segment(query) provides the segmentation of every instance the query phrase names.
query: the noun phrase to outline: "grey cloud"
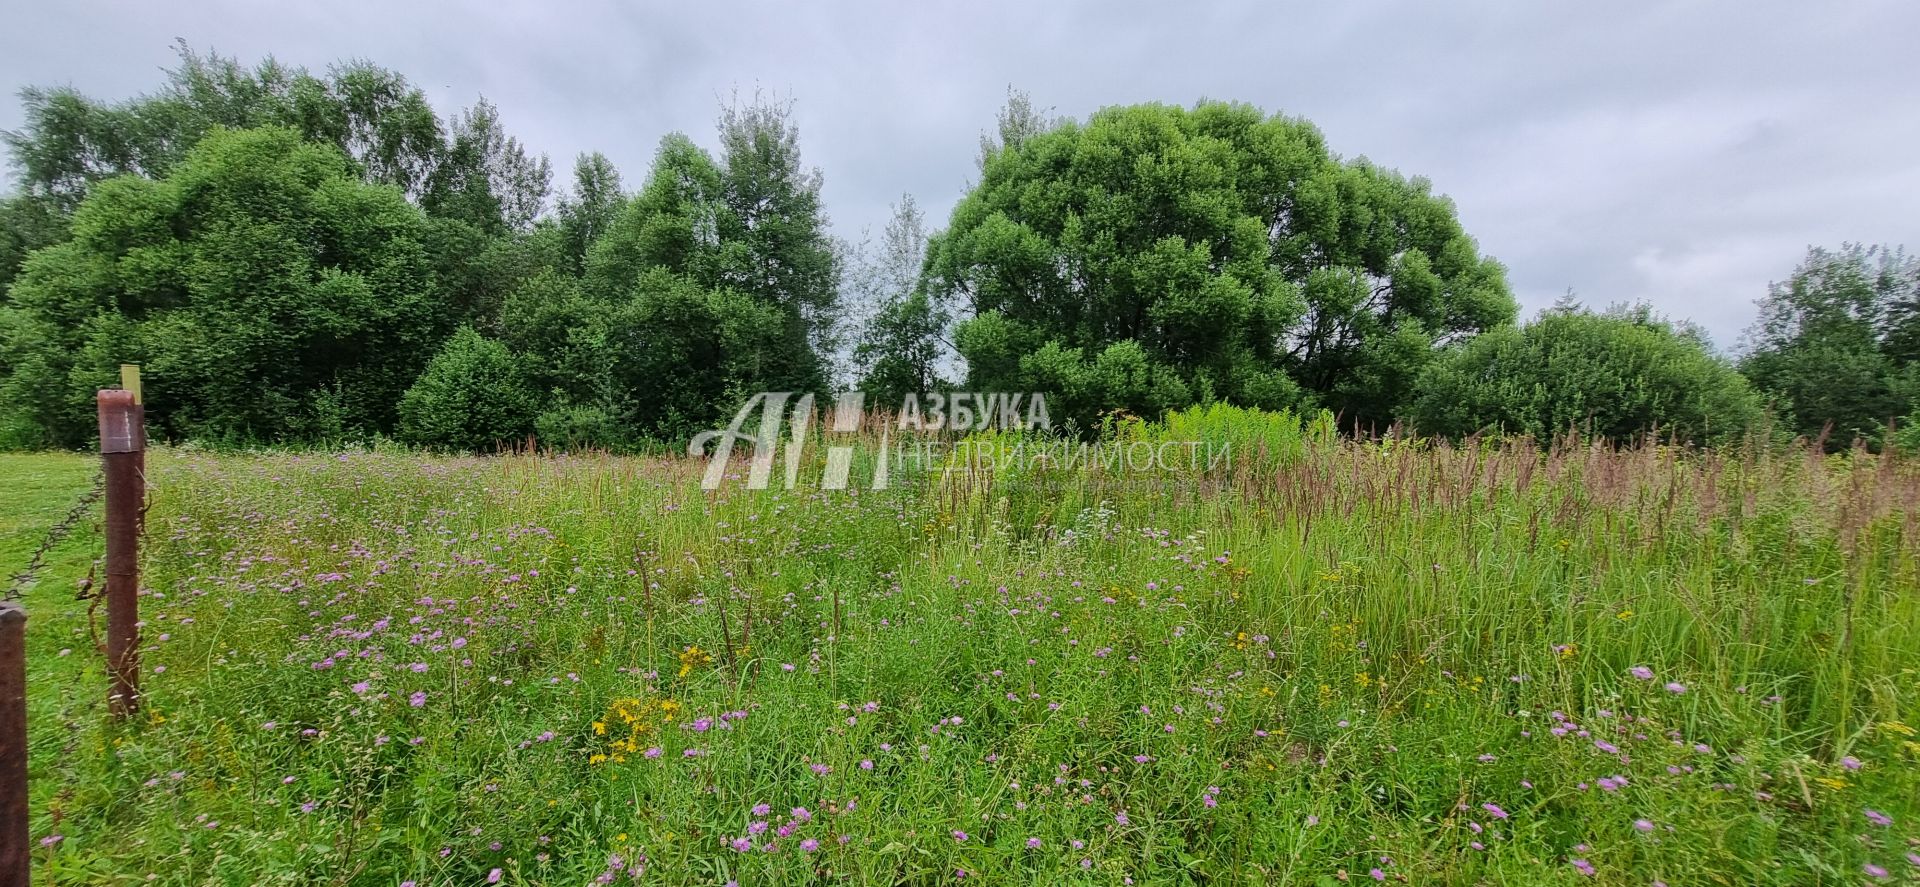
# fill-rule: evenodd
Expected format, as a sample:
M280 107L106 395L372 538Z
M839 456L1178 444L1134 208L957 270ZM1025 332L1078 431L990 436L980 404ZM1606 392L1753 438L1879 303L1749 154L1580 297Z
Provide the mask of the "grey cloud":
M1911 148L1920 138L1920 66L1906 44L1920 29L1920 7L1897 2L1592 4L1432 3L898 3L457 4L349 1L275 9L265 4L192 0L163 4L0 0L0 87L68 83L103 98L151 89L176 37L249 60L268 54L316 69L343 57L365 57L408 74L446 111L485 95L500 107L509 129L566 169L577 152L601 149L637 185L661 135L678 129L711 144L716 106L731 91L761 89L793 98L808 160L826 172L825 197L838 234L852 239L883 226L889 202L911 191L938 224L974 173L975 144L1011 84L1072 117L1121 102L1235 99L1314 120L1336 150L1425 176L1452 199L1485 251L1503 260L1529 313L1571 289L1590 304L1647 299L1667 313L1701 321L1723 346L1732 345L1769 281L1786 275L1806 245L1858 240L1920 244L1920 162ZM19 125L17 103L0 103L0 128Z

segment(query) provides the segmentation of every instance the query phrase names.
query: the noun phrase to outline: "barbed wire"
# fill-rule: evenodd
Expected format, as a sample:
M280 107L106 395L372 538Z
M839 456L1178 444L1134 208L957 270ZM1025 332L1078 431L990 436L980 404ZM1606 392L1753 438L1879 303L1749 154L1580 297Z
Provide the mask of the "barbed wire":
M22 593L36 581L39 573L45 569L47 555L71 534L72 530L91 513L93 505L103 497L105 485L103 473L96 473L90 488L78 497L61 520L50 528L24 568L10 578L8 587L2 600L17 601Z

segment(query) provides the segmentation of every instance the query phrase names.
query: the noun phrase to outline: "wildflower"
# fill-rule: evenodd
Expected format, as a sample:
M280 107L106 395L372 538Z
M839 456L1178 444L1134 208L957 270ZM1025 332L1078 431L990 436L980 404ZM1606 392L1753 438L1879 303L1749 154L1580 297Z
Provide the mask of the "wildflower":
M754 806L751 811L756 816L766 816L770 811L770 805L763 803Z
M1035 837L1031 837L1027 839L1026 844L1027 848L1032 849L1040 849L1043 844L1042 839Z
M427 694L423 691L415 691L411 696L409 701L411 706L417 708L424 707L427 700Z
M1571 865L1584 876L1592 877L1595 873L1595 869L1593 865L1585 859L1577 858L1570 860Z
M1888 871L1884 868L1872 863L1865 863L1863 866L1863 872L1874 878L1883 880L1889 877Z
M1670 682L1665 685L1665 689L1669 692L1677 695L1683 694L1688 690L1685 685L1678 682Z
M730 844L731 848L736 852L743 853L750 851L753 845L751 839L744 837L733 838Z
M810 853L818 849L820 843L815 839L809 838L803 840L800 844L800 849L804 852Z
M958 830L954 830L951 834L954 840L958 842L964 842L968 840L969 836L964 831Z
M1644 819L1636 819L1633 824L1635 829L1643 833L1651 833L1654 829L1654 825L1650 820Z
M499 883L502 877L502 870L496 867L489 872L486 879L486 883L491 884Z
M1655 676L1654 672L1649 667L1642 665L1636 665L1630 669L1630 674L1635 678L1643 681L1652 680Z
M1863 810L1865 817L1876 826L1885 827L1892 825L1893 819L1883 812L1869 808Z
M1847 756L1842 758L1840 762L1843 767L1850 771L1857 771L1863 766L1862 762L1858 759L1852 756Z
M1498 806L1492 803L1482 803L1482 808L1495 819L1504 820L1510 817L1508 813Z

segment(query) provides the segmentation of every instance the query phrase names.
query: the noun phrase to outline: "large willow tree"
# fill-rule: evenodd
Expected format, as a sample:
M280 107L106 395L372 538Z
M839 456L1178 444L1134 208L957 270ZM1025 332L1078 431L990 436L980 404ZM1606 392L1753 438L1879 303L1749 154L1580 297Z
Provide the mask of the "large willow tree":
M1447 200L1432 193L1427 181L1332 155L1313 125L1237 104L1202 103L1190 109L1153 104L1100 110L1086 122L1031 128L988 146L980 182L954 211L949 228L932 243L927 266L930 289L970 316L956 331L956 346L967 360L973 388L1050 391L1058 410L1085 422L1111 408L1145 412L1216 398L1273 408L1317 400L1356 424L1390 422L1436 347L1512 321L1517 310L1499 264L1480 255Z
M214 129L160 180L127 175L93 184L73 217L71 238L29 257L0 316L0 409L16 443L71 446L85 442L93 431L92 391L110 385L120 362L144 363L151 411L163 434L219 440L319 439L392 430L395 404L454 319L431 298L432 276L423 244L428 221L397 187L365 183L348 156L283 127L236 131Z

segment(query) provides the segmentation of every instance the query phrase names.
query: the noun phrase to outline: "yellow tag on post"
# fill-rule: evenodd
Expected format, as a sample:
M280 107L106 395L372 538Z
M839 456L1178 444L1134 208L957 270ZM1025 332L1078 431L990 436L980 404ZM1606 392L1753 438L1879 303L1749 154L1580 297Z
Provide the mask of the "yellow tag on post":
M121 385L123 389L132 392L133 403L138 404L143 403L141 388L140 367L136 364L120 364Z

